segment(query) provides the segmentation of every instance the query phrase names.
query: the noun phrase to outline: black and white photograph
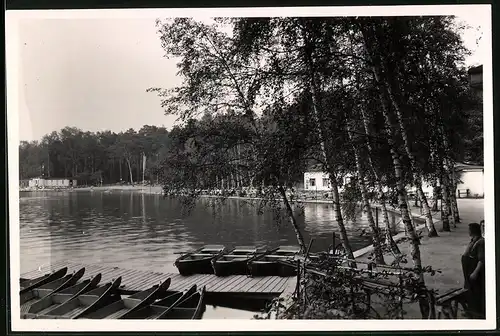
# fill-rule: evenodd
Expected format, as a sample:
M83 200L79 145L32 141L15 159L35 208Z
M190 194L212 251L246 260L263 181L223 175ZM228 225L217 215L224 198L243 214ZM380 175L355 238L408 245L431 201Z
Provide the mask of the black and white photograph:
M417 6L60 10L6 11L6 24L11 317L13 331L204 331L467 330L496 328L496 306L491 5L455 5L451 6Z

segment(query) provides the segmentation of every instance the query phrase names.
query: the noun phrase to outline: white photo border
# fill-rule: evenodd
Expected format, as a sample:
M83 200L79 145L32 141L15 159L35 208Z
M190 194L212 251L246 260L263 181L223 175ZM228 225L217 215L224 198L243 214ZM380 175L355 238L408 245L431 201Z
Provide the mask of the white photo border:
M495 239L486 239L486 298L487 312L485 320L345 320L231 320L227 320L223 323L217 320L181 321L175 320L167 321L61 320L20 320L19 306L20 245L19 224L19 157L18 153L19 139L19 119L17 114L19 103L19 56L18 25L20 20L35 19L53 19L106 18L111 19L144 18L162 18L180 16L200 19L214 17L231 17L314 16L399 16L432 15L458 15L473 12L484 18L483 25L483 39L489 50L482 57L483 70L484 144L485 222L492 224L485 226L485 236L495 238L494 193L494 170L493 147L494 142L493 129L492 52L491 5L453 5L403 6L315 7L276 7L270 8L260 7L232 8L146 9L55 10L35 10L25 11L7 10L6 15L6 39L8 146L10 241L11 324L12 331L172 331L269 331L273 330L286 331L337 331L456 330L487 330L496 328Z

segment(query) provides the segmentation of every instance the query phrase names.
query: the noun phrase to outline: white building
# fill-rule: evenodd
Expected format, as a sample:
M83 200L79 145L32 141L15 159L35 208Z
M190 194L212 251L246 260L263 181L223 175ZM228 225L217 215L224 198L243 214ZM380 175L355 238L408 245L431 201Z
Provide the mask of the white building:
M460 181L457 185L457 197L484 197L484 167L477 165L461 164L457 164L455 169L456 169L457 174L456 178Z
M460 163L455 165L456 177L458 181L457 190L457 197L484 197L484 167L476 165L462 164ZM304 189L310 191L329 191L331 188L329 174L321 171L310 171L304 173ZM430 198L433 197L433 187L431 183L424 180L422 182L422 188L425 195ZM409 194L416 194L416 190L413 186L407 188ZM344 179L344 185L348 183L351 177L347 176ZM342 191L342 186L338 191ZM387 191L386 187L383 191Z
M50 179L38 178L34 178L29 180L28 185L31 188L66 188L71 186L75 187L77 185L77 181L75 179L55 178Z
M327 191L331 190L331 185L329 175L330 174L319 171L304 172L304 189L310 191ZM347 176L344 179L344 184L348 183L351 177ZM338 188L341 189L343 188Z

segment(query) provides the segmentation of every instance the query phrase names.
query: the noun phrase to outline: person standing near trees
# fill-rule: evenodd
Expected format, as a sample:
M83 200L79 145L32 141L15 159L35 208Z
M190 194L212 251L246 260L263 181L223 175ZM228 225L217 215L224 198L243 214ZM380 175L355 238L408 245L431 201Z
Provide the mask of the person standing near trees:
M481 225L477 223L471 223L469 226L469 233L471 237L471 240L462 256L462 266L464 277L464 288L469 290L468 295L468 310L475 316L473 317L485 318L485 266L484 239L482 236Z

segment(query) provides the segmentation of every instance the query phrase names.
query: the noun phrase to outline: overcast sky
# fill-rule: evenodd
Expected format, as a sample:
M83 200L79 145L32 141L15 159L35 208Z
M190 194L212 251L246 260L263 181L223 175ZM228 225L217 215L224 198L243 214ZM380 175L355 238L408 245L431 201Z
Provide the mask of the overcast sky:
M95 131L109 129L116 132L132 128L137 129L146 124L171 127L176 118L164 115L158 96L145 92L148 87L173 87L181 82L176 76L175 61L165 59L156 30L154 17L134 19L127 18L101 19L24 19L19 22L18 30L19 64L19 140L39 140L43 135L67 126L74 126L84 130ZM471 12L460 16L461 20L472 26L463 37L467 47L475 53L467 60L470 65L482 64L482 56L490 47L481 42L475 43L482 33L477 31L485 18Z

